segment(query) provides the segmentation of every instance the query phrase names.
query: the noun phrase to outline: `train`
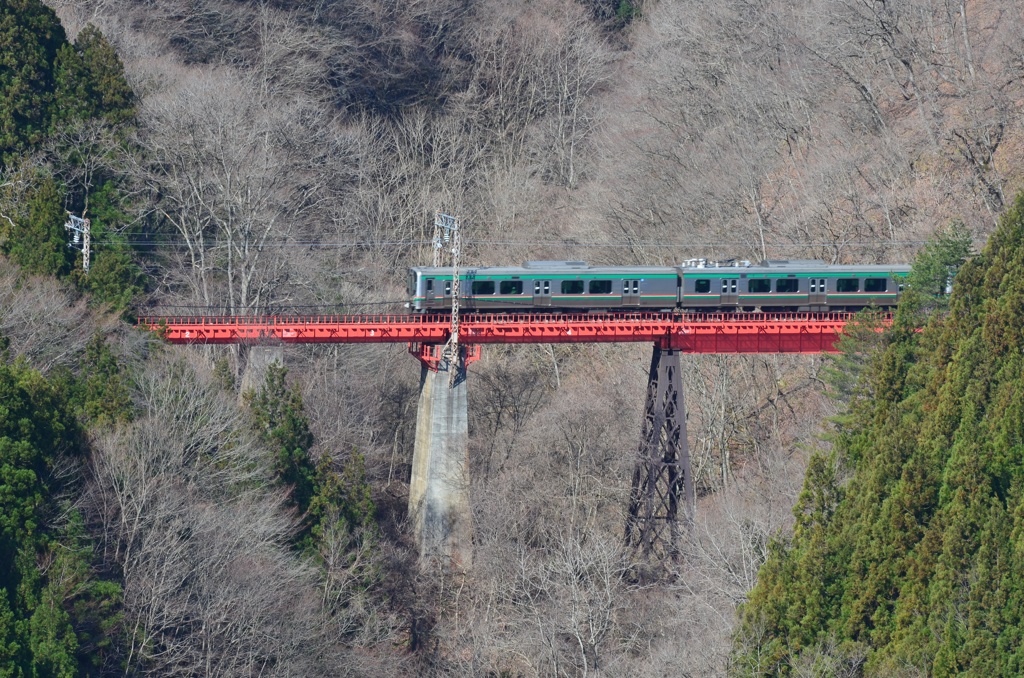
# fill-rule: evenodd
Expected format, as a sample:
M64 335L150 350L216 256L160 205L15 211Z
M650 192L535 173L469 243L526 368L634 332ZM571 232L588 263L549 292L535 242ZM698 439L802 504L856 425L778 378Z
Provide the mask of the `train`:
M818 260L766 260L754 265L748 261L718 262L696 258L675 266L592 266L582 261L530 261L519 267L471 267L458 271L459 308L469 312L606 312L640 310L737 313L858 311L868 307L889 308L897 305L911 267L903 265L830 265ZM455 281L452 267L413 267L408 270L409 310L420 313L450 312Z

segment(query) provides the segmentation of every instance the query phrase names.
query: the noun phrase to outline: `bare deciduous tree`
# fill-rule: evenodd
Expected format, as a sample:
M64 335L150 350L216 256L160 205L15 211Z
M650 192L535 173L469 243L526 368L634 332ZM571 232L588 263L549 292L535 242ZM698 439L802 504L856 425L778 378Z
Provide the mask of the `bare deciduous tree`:
M275 301L289 268L279 250L268 251L268 245L279 245L298 234L303 214L318 202L319 185L323 178L307 175L305 161L291 142L293 136L301 136L294 124L303 118L303 102L268 99L243 78L218 70L184 70L178 82L144 99L141 108L146 130L136 139L142 151L133 168L136 179L150 190L156 210L175 230L185 246L184 259L194 302L226 307L233 313L256 312Z
M232 397L218 391L209 376L187 365L178 355L150 363L139 379L138 396L144 414L127 427L105 433L97 442L92 462L92 486L85 505L103 530L107 556L123 571L125 616L129 643L125 665L136 672L164 675L221 675L345 673L340 661L340 636L325 613L315 574L287 549L295 525L280 496L265 489L267 454L254 443Z
M90 312L84 299L69 287L50 278L27 276L14 264L0 257L0 335L9 340L12 355L26 358L32 366L45 373L58 366L70 367L77 364L93 334L89 329L97 331L109 330L115 323L115 319L103 318Z

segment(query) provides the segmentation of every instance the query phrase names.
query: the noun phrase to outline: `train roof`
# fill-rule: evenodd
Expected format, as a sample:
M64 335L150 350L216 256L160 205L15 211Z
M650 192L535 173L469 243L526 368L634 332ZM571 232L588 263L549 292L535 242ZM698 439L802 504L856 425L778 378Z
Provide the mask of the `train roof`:
M846 274L863 273L886 274L890 273L905 274L910 271L910 265L898 264L830 265L822 262L805 260L793 261L776 261L738 266L689 265L678 266L685 274L691 275L703 272L717 277L733 274L803 274L819 272L826 274Z
M502 266L464 266L459 269L461 273L471 273L475 275L502 276L512 276L527 275L533 277L547 274L566 275L584 274L617 276L630 275L642 276L653 275L675 275L676 268L668 266L657 267L619 266L591 266L583 262L526 262L526 265L520 267ZM450 275L452 269L448 267L412 267L408 270L427 275Z
M591 266L581 261L560 261L528 262L523 266L472 266L462 267L462 272L476 275L499 276L542 275L546 273L564 275L584 274L618 276L639 276L670 275L680 271L688 276L703 272L714 277L733 274L756 274L764 275L821 273L839 275L848 274L907 274L911 266L899 264L830 265L818 260L767 260L755 265L745 261L726 262L722 263L703 260L690 260L677 266ZM451 267L410 267L410 270L425 275L451 275Z

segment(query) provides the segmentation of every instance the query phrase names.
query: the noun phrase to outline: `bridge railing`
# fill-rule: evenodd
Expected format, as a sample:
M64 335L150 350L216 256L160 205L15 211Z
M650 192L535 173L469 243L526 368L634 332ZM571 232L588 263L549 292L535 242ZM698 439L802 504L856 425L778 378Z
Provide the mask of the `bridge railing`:
M462 316L462 322L472 324L545 324L631 322L695 323L750 323L817 322L845 323L855 318L857 314L849 312L808 313L778 312L750 313L673 313L637 311L633 312L591 313L468 313ZM139 318L139 324L146 326L170 325L187 326L242 326L327 325L358 325L363 324L386 325L433 325L450 323L450 316L445 314L364 314L342 315L270 315L248 316L242 315L144 316ZM873 317L881 321L891 320L893 314L884 312Z

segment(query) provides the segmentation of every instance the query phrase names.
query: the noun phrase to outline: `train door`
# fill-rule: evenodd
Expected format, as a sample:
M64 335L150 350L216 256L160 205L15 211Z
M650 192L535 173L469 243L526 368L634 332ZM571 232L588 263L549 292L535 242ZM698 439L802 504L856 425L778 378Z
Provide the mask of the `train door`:
M424 303L424 308L430 308L434 307L437 296L437 292L435 287L436 283L435 278L425 278Z
M534 280L534 306L551 306L551 280Z
M451 307L451 303L453 290L453 280L450 278L445 278L442 283L443 295L439 289L438 297L438 301L441 302L442 307Z
M639 306L641 301L640 284L640 279L624 279L622 282L623 287L622 292L622 304L625 306Z
M827 279L823 278L809 278L809 291L808 302L811 311L822 311L827 310Z
M721 281L721 294L720 303L722 307L736 306L739 300L738 289L738 279L734 278L723 278Z

